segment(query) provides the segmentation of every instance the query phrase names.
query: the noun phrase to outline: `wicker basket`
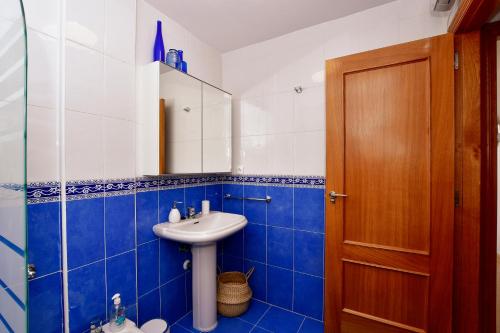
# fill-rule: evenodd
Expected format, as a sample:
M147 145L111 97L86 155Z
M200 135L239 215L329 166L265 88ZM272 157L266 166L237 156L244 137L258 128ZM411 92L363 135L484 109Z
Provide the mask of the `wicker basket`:
M252 267L246 274L239 272L226 272L218 275L217 298L217 307L220 314L227 317L235 317L240 315L247 311L252 297L252 291L249 286L248 281L254 270Z

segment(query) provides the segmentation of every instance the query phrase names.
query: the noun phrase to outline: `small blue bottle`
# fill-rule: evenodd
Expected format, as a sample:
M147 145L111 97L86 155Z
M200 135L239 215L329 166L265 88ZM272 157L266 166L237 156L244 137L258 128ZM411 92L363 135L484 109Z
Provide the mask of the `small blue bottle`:
M154 44L153 55L153 61L158 61L165 62L165 51L162 34L162 27L161 22L159 19L157 22L157 30Z
M178 50L179 59L179 63L178 64L177 69L185 73L187 73L187 63L184 61L183 56L183 52L182 50Z

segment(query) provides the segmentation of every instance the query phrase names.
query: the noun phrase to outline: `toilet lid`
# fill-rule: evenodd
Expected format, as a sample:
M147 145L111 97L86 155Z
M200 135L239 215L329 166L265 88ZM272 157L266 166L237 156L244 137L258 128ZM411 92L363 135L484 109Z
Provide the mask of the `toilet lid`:
M145 333L163 333L167 331L168 326L167 322L161 319L153 319L143 324L140 329Z

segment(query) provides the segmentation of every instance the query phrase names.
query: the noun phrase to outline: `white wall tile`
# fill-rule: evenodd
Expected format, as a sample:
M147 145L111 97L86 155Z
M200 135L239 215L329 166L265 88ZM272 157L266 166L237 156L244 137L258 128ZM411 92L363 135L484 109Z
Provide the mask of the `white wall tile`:
M50 109L33 106L28 106L27 123L27 129L28 133L27 140L27 178L28 182L34 182L53 181L59 179L59 150L58 133L59 129L58 124L58 114L56 109Z
M294 156L294 171L296 175L314 175L325 176L325 137L324 132L302 132L300 133L295 133L294 138L294 147L295 151Z
M38 0L24 0L23 2L26 19L26 23L28 27L38 31L55 37L59 37L59 20L60 0L46 0L42 1Z
M323 86L317 86L315 87L305 88L301 94L294 94L293 118L294 120L294 131L298 132L303 131L325 130L325 95Z
M268 169L267 158L267 148L268 148L266 136L262 135L263 136L250 136L241 138L241 147L244 166L243 173L246 174L266 174Z
M289 175L294 174L294 134L276 134L266 136L267 148L267 165L266 174L281 175Z
M79 180L102 179L104 175L103 166L103 130L102 117L90 114L66 110L66 122L65 126L66 138L66 178L69 180Z
M241 100L241 107L242 125L243 123L242 132L243 136L257 135L261 135L265 134L266 130L266 115L270 110L270 101L271 99L267 96L262 96L260 97L251 97Z
M102 110L105 106L104 103L104 56L100 53L83 46L68 41L66 48L66 109L95 114L102 114Z
M122 120L104 117L103 120L104 156L104 175L105 179L127 178L131 178L135 176L135 126L133 122Z
M99 51L103 52L104 42L105 12L105 0L66 0L66 38Z
M104 96L105 103L102 109L104 115L111 117L128 120L135 120L135 66L107 57L105 57L104 60Z
M270 109L265 113L266 118L265 122L266 128L266 133L269 134L290 133L293 132L294 106L294 96L295 92L286 92L282 93L278 93L270 96L271 102Z
M136 0L105 0L105 27L104 48L105 54L121 60L130 64L135 64L136 10Z
M28 53L29 57L28 66L28 104L50 108L55 108L57 104L58 92L59 62L58 41L54 38L35 31L36 30L28 29Z

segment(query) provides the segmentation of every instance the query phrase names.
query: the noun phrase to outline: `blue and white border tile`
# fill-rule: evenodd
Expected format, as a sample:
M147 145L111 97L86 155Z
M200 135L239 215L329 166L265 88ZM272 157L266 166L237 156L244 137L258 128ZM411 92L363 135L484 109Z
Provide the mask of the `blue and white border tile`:
M262 175L238 175L210 174L208 175L173 175L124 179L69 181L66 186L66 196L68 201L72 200L87 199L108 196L114 196L132 194L139 192L155 191L161 189L166 189L190 187L196 186L218 184L230 184L272 186L313 188L325 188L325 177L319 176ZM29 204L60 201L61 188L59 182L42 182L38 183L30 183L27 187L27 198ZM11 184L5 184L9 186L0 185L5 188L22 190L24 188Z
M106 197L122 195L133 194L135 193L136 183L135 179L113 179L105 181L105 189L104 189Z
M105 192L104 190L105 188L104 180L85 180L83 181L73 181L67 182L66 189L66 197L67 201L75 200L96 198L103 197Z
M60 183L58 182L38 182L34 183L27 183L27 203L29 204L44 203L60 201L60 196L61 192Z

